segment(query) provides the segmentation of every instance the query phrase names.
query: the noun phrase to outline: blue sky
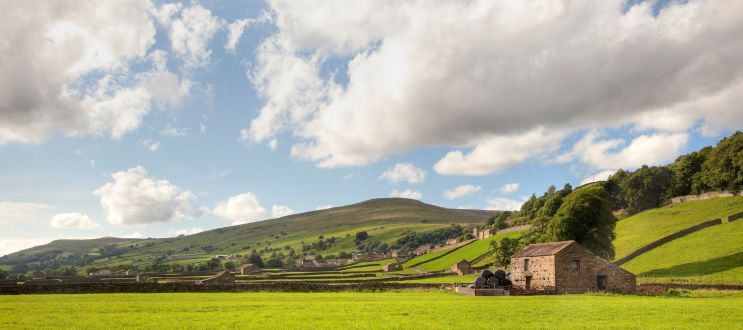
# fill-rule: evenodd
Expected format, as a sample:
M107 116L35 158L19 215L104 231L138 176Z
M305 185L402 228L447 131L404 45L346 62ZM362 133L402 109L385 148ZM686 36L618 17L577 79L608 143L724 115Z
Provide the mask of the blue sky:
M560 1L441 3L320 1L312 4L288 1L151 3L143 0L98 4L63 4L52 10L47 3L13 4L0 20L0 87L0 203L0 255L60 238L90 238L104 236L162 237L194 232L399 194L446 207L516 209L525 198L550 186L604 178L617 169L669 163L678 155L710 145L743 125L740 104L743 87L743 41L734 33L743 27L742 10L699 1L617 1L574 3Z

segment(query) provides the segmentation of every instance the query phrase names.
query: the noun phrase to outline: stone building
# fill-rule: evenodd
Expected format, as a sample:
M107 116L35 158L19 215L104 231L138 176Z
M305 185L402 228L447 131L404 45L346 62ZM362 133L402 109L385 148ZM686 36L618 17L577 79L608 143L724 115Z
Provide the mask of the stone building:
M477 239L484 239L492 236L495 234L495 230L490 228L481 229L477 227L476 226L473 230L472 235Z
M45 280L47 279L47 275L45 272L41 271L34 271L32 274L32 279L35 280Z
M213 277L198 281L197 284L210 285L231 284L235 284L235 277L228 271L221 271Z
M402 268L400 263L389 263L391 264L387 264L383 265L383 271L385 272L389 272L401 270Z
M456 239L448 239L447 241L446 239L445 245L449 246L451 245L455 245L459 243L460 242Z
M599 257L573 241L558 242L537 244L531 244L515 254L511 258L511 277L514 287L528 290L551 291L558 293L580 293L594 291L635 292L636 284L635 275Z
M251 263L252 264L245 264L241 265L238 269L241 275L244 275L257 274L261 272L261 268L256 265Z
M140 273L136 275L136 282L139 283L147 283L148 281L148 277L146 273Z
M470 262L466 260L461 260L461 261L451 266L451 271L461 276L462 275L470 274L472 271Z

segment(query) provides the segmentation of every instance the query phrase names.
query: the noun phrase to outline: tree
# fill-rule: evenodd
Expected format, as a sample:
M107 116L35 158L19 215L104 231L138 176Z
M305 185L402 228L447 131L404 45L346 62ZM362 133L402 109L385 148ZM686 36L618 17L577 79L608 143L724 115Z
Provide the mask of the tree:
M278 258L271 258L266 261L266 266L270 268L279 268L284 266L284 265L283 261Z
M211 258L211 259L207 261L206 266L211 270L213 270L218 269L221 265L221 263L219 259L215 258Z
M743 133L738 131L729 137L722 139L714 149L710 151L702 165L701 174L701 183L708 190L728 190L735 191L743 189Z
M516 239L510 239L507 237L500 240L500 242L496 241L491 242L491 246L490 248L491 254L494 260L494 265L504 267L510 265L510 257L518 251L520 247L520 242Z
M628 211L632 214L652 208L659 207L668 196L667 193L673 179L673 172L669 169L665 167L652 167L644 166L629 174L624 180L619 183L624 199L627 203Z
M228 270L233 271L237 268L236 267L235 263L231 261L228 261L223 263L223 268Z
M362 241L368 238L369 236L367 232L365 231L360 231L362 232L357 232L355 235L355 241L357 245Z
M553 242L557 241L574 240L600 257L611 260L615 253L612 241L616 236L614 232L616 220L609 206L608 195L602 185L590 185L574 191L568 195L554 217L548 222L544 240Z
M256 253L252 253L248 258L248 263L252 263L261 268L265 266L263 261L260 255Z
M9 274L7 271L0 269L0 280L3 280L7 278Z
M700 185L700 174L703 164L713 147L706 147L697 152L693 152L689 154L680 156L669 167L673 172L673 177L671 185L669 189L669 197L682 196L692 194L696 194L701 192L705 189Z

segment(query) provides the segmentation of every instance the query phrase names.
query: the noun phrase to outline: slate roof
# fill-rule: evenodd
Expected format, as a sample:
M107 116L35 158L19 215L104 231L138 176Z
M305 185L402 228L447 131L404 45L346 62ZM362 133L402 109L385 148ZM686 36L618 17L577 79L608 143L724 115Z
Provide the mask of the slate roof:
M575 243L575 241L563 241L559 242L544 243L534 244L530 244L520 251L514 254L511 258L535 257L540 256L547 256L554 255L571 244Z

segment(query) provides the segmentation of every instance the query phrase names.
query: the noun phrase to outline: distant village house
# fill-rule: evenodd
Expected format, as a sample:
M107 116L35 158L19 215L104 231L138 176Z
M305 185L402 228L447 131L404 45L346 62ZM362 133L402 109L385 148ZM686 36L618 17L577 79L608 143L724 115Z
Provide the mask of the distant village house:
M197 281L197 284L208 285L216 285L231 284L235 284L235 276L228 271L221 271L214 276L203 280Z
M399 263L389 263L391 264L387 264L383 265L383 271L385 272L389 272L398 271L402 269L401 264Z
M477 227L475 227L472 232L473 236L477 239L484 239L493 236L495 233L495 229L488 228L484 229L481 229Z

